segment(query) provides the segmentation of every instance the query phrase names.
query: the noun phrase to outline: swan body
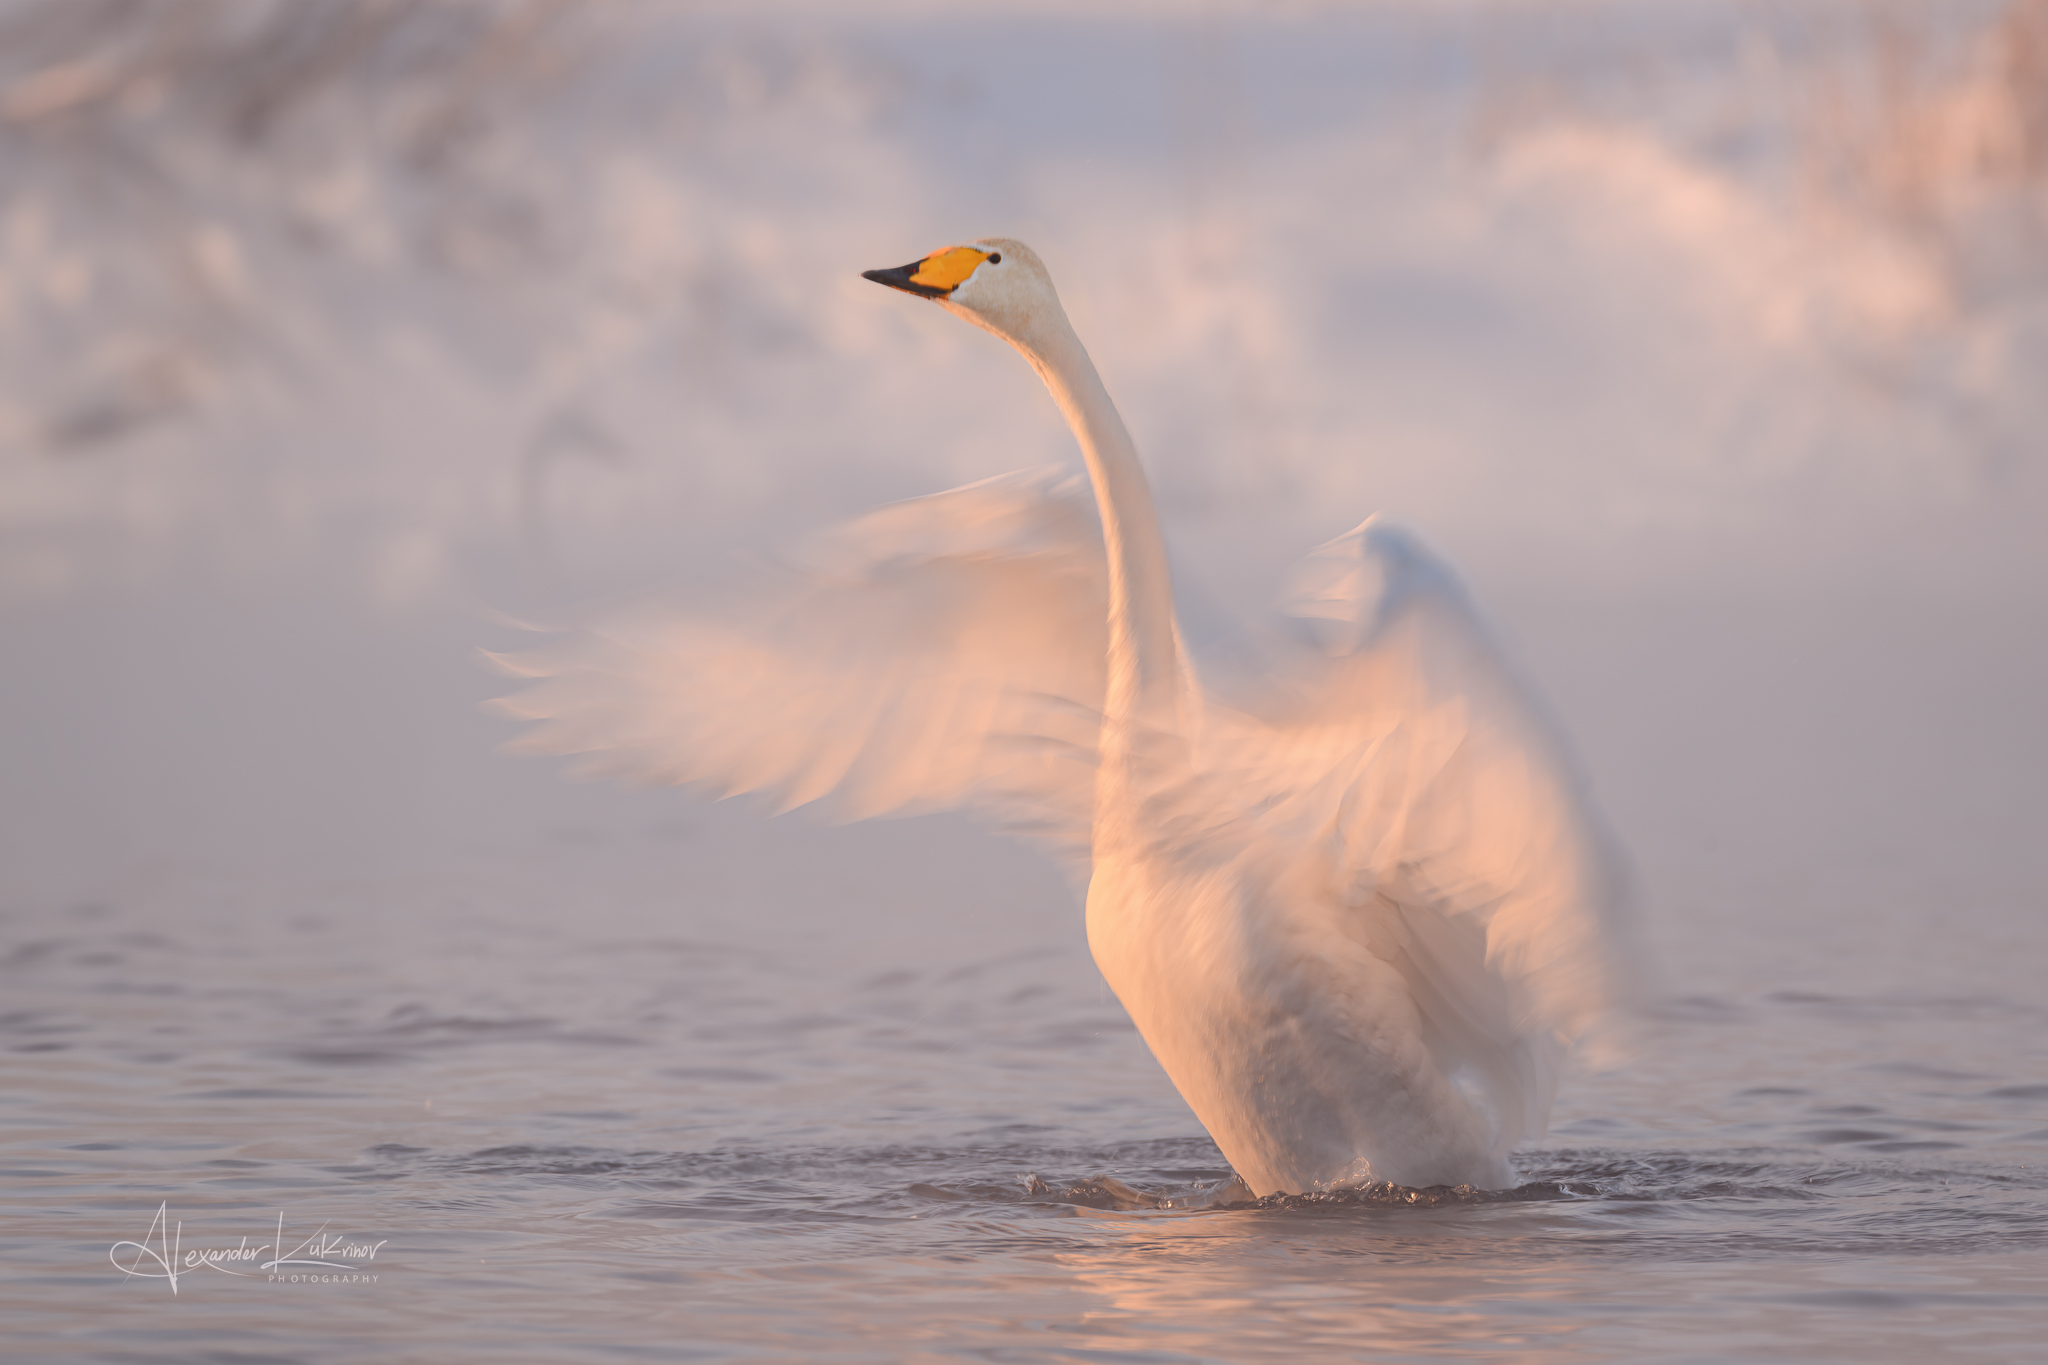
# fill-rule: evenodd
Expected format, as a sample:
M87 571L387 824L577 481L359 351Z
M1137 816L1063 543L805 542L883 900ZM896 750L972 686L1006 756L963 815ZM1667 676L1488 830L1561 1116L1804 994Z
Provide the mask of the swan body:
M1008 476L874 512L813 549L813 562L724 617L630 623L507 664L544 682L504 704L539 725L521 740L527 749L584 754L591 770L779 795L787 806L828 797L849 817L970 805L1069 847L1088 874L1086 926L1093 959L1169 1076L1245 1184L1260 1196L1367 1184L1512 1186L1511 1147L1544 1129L1562 1057L1615 1003L1615 880L1598 829L1558 742L1498 656L1449 573L1410 538L1374 520L1314 552L1298 577L1292 613L1314 638L1277 662L1265 690L1229 705L1204 691L1181 647L1165 546L1136 449L1037 256L1019 241L985 238L867 278L926 297L1015 346L1044 380L1082 448L1089 486L1051 472Z

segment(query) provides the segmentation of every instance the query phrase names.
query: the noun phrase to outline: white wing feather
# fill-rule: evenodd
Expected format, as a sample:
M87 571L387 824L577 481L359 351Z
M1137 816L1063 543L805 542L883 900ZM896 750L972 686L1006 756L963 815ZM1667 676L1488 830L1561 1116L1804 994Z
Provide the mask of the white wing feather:
M716 615L659 614L620 618L551 648L497 660L511 671L543 681L496 706L506 714L541 722L513 743L521 751L580 754L582 773L706 787L719 796L764 792L785 809L825 798L830 812L846 820L968 806L1085 855L1092 815L1095 744L1104 689L1107 597L1101 535L1086 482L1051 469L1014 474L879 509L810 546L806 565L759 584Z
M1450 571L1399 530L1372 521L1313 552L1298 574L1289 613L1308 622L1320 648L1302 646L1291 666L1242 707L1209 706L1196 761L1205 779L1196 786L1256 815L1252 841L1326 850L1334 878L1328 892L1351 933L1400 970L1418 1009L1432 1055L1495 1122L1500 1152L1544 1128L1566 1044L1595 1028L1616 1002L1612 953L1619 882L1611 856L1560 742L1492 644Z

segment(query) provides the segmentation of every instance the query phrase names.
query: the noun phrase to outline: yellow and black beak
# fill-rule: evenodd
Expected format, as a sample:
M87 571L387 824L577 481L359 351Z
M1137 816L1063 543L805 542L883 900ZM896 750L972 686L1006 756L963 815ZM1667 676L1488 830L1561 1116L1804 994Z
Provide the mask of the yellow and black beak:
M863 271L863 278L924 297L941 298L948 296L993 254L965 246L943 249L909 265L890 269Z

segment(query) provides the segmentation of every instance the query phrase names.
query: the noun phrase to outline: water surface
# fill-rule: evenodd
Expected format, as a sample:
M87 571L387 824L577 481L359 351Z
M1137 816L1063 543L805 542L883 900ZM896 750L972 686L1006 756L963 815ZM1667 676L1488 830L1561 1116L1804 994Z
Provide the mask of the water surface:
M1315 1352L1372 1359L2015 1358L2048 1312L2039 1270L2048 1246L2048 1071L2039 1001L2001 988L1916 995L1780 989L1682 997L1659 1005L1633 1065L1569 1080L1550 1140L1522 1154L1523 1187L1249 1202L1092 972L1067 893L1028 856L944 820L833 830L641 798L688 819L623 833L582 830L507 861L317 886L170 867L133 879L119 900L14 914L4 926L8 1334L17 1357L234 1359L981 1358L1000 1360L1237 1360ZM272 1245L342 1267L186 1269L175 1289L144 1254L159 1208L179 1250Z

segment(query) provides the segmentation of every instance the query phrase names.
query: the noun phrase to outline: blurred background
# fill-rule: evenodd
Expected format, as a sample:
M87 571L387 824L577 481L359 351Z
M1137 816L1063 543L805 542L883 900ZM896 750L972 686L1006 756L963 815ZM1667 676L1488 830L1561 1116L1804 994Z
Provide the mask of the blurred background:
M858 278L947 243L1002 233L1040 249L1154 473L1196 641L1215 651L1267 607L1297 555L1383 510L1448 553L1572 731L1601 802L1635 859L1648 936L1673 989L1720 974L1762 985L1842 972L1929 988L2039 962L2048 659L2048 4L2041 0L1613 0L1128 5L383 3L378 0L9 0L0 14L0 911L41 917L109 903L179 914L235 886L256 919L341 887L462 886L548 849L578 860L573 879L636 878L687 922L713 862L763 859L893 868L945 854L967 871L929 897L971 896L993 866L1080 934L1058 876L938 819L878 832L756 832L757 813L565 783L551 764L497 754L511 727L476 709L504 686L472 653L575 618L578 604L678 583L698 588L869 505L1075 456L1050 402L1002 344ZM802 918L766 891L750 913Z

